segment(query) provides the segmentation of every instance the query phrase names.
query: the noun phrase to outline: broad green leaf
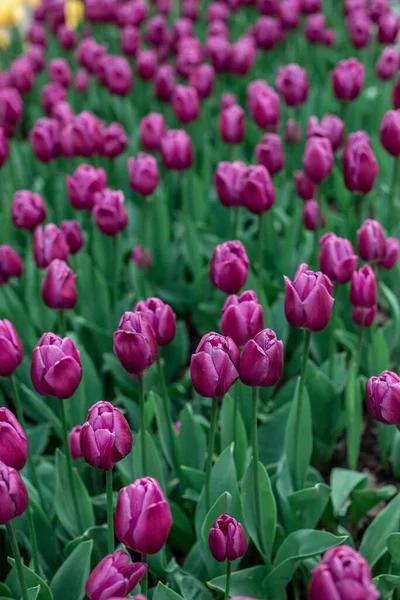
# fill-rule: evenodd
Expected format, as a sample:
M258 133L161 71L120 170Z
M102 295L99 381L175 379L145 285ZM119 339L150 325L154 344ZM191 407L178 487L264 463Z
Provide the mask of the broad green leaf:
M91 540L86 542L81 543L63 563L52 579L51 586L54 596L54 600L82 600L85 596L85 585L90 572L90 560L93 543Z
M36 426L28 428L26 432L27 434L29 445L29 451L33 456L42 454L47 446L51 427L49 423L42 423Z
M379 287L390 307L392 317L393 321L393 327L390 327L386 330L390 337L389 338L390 348L393 350L396 346L398 342L400 333L400 309L399 302L396 295L388 286L381 282ZM387 368L387 363L382 370Z
M387 546L393 562L397 565L400 565L400 533L394 533L389 535L387 539Z
M180 456L180 461L182 465L196 469L203 469L206 453L206 436L202 427L194 417L191 406L187 404L180 414L181 429L178 437Z
M362 539L359 551L367 560L372 568L387 549L387 539L391 533L399 532L400 522L400 494L398 494L377 516L371 523L365 532Z
M153 597L153 600L184 600L181 596L172 590L161 583L158 583L158 584Z
M373 583L380 593L382 598L392 598L391 593L392 592L397 589L400 589L400 576L389 574L383 574L378 576L373 579Z
M361 488L365 487L367 485L368 479L366 475L362 473L348 469L338 468L334 468L331 473L330 480L332 492L332 504L335 515L343 516L346 514L349 503L348 499L351 493L356 487Z
M181 469L182 472L188 480L191 486L199 493L200 493L203 486L204 485L205 475L204 471L199 470L184 466L182 466Z
M153 405L157 423L157 427L163 452L170 466L175 468L179 465L174 465L173 457L177 455L177 439L175 433L171 436L170 427L170 417L166 412L164 406L164 400L160 395L150 392L148 401L153 403ZM171 402L168 398L166 402ZM175 447L175 453L173 447Z
M372 508L381 502L388 502L397 492L397 488L391 484L377 489L364 489L360 490L356 489L351 493L351 498L352 502L351 509L351 520L353 524L357 524Z
M236 467L238 474L238 479L240 480L245 468L248 447L246 431L244 426L242 417L239 410L236 411L236 419L234 419L234 398L229 395L225 395L220 414L221 448L223 450L233 442L236 441L236 445L234 449L234 454ZM236 424L236 432L235 441L233 436L234 426L234 421ZM236 395L239 391L235 388L232 393Z
M39 597L40 590L40 586L38 585L39 586L29 588L27 589L28 599L29 600L37 600ZM23 600L22 598L21 596L21 600Z
M40 590L39 597L38 595L39 600L53 600L53 595L52 591L46 582L38 575L35 572L25 565L23 565L23 568L25 583L28 588L33 587L39 586ZM21 594L21 591L18 578L16 576L15 580L15 584L19 595ZM11 558L7 559L12 566L15 573L15 560Z
M11 591L6 584L0 582L0 594L2 598L4 597L11 598Z
M213 600L213 597L210 591L199 581L193 577L189 576L183 576L180 584L181 588L181 592L185 600Z
M250 568L241 570L232 573L230 587L230 594L233 596L243 596L265 600L267 594L263 590L263 582L268 572L266 567L260 566ZM221 592L225 592L226 586L226 576L223 575L208 582L208 586L212 589L217 590Z
M31 405L36 412L42 417L45 422L50 422L53 427L56 434L61 438L62 436L61 421L41 397L23 384L21 386L21 390L24 396L23 400L25 404Z
M304 387L301 402L299 397L300 381L299 377L297 384L288 419L285 438L285 451L287 464L293 485L294 489L298 490L303 488L312 452L312 426L310 404L307 391Z
M282 457L284 452L285 438L285 431L288 419L290 408L290 403L286 403L269 414L259 428L258 432L259 442L259 457L261 462L267 466L273 463L278 463Z
M150 476L156 479L164 491L165 489L165 479L162 465L158 450L151 436L147 430L145 433L146 449L146 462L147 464L146 473L143 473L142 465L141 432L138 435L135 440L133 448L133 468L136 479L137 478L145 476Z
M195 536L192 522L183 510L177 503L170 501L170 506L173 519L173 523L169 538L169 544L184 552L188 552L195 541Z
M293 529L300 529L304 528L309 529L316 527L326 507L331 495L331 490L329 486L325 484L318 483L315 486L303 489L293 493L288 496L288 503L290 507L294 522Z
M369 374L371 375L379 374L386 369L390 362L390 351L381 328L377 328L372 336L371 341L368 346L368 362Z
M206 546L208 542L208 535L211 528L215 521L220 515L225 514L229 514L229 508L232 497L228 492L224 492L216 501L207 514L204 520L203 524L201 528L201 537Z
M91 556L91 567L94 568L108 553L107 523L103 525L91 527L81 536L69 542L65 548L65 553L68 557L82 542L93 541L93 546Z

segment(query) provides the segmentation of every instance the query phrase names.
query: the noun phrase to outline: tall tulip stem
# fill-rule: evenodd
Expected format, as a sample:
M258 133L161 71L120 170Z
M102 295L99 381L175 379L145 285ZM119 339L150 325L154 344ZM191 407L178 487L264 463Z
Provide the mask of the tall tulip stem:
M11 521L6 524L6 528L14 557L17 574L21 588L22 600L28 600L28 596L24 574L23 570L23 566L14 529Z
M231 570L231 561L227 560L227 565L226 584L224 598L224 600L228 600L230 596L230 590Z
M212 403L212 410L209 434L208 441L208 446L206 467L205 480L205 495L206 507L207 513L211 508L211 474L214 450L216 433L217 424L218 408L220 397L214 396Z
M298 394L298 414L300 415L302 412L302 406L304 393L306 374L311 341L311 331L306 328L304 339L304 346L301 370L300 376L300 380ZM295 439L294 443L296 448L299 448L300 424L300 419L297 419L295 427ZM295 491L301 488L303 482L297 481L293 482ZM297 474L295 479L298 479Z
M171 457L172 462L178 476L179 478L181 473L178 455L177 454L176 443L170 407L170 401L165 378L163 363L160 357L158 357L156 363L157 365L158 377L162 392L163 407L167 425L169 441L170 445Z
M337 301L335 297L336 295L338 285L335 281L333 285L332 295L335 300L333 304L331 318L330 320L331 324L330 336L329 347L329 361L330 359L329 368L329 376L332 381L334 371L334 356L336 347L335 338L335 329L336 311L336 307Z
M258 431L257 423L258 401L258 387L252 387L252 445L254 477L256 508L256 520L259 525L260 541L261 548L264 553L265 549L263 535L262 515L261 504L261 495L259 473L258 465L259 461Z
M148 584L148 570L146 570L141 583L141 591L143 595L147 598ZM147 564L147 555L142 553L141 558L141 562Z
M262 269L263 261L264 250L263 243L263 221L264 215L262 212L259 216L258 241L258 262L260 271Z
M34 521L31 506L28 502L28 505L26 513L29 533L31 544L31 551L34 570L37 575L41 576L40 568L38 548L37 539Z
M107 503L107 514L108 536L108 551L111 555L114 551L114 516L113 493L113 477L112 470L106 470L106 481Z
M62 424L62 438L65 450L67 468L67 472L68 482L70 489L72 497L75 512L76 512L78 522L81 534L83 530L82 522L78 504L74 482L73 468L71 455L69 449L68 435L68 431L66 413L64 401L60 399L59 402L60 412Z
M142 475L144 478L147 474L147 468L146 445L146 437L145 414L145 409L144 386L144 380L143 375L141 372L138 376L139 397L140 417L140 430L141 448L142 470Z

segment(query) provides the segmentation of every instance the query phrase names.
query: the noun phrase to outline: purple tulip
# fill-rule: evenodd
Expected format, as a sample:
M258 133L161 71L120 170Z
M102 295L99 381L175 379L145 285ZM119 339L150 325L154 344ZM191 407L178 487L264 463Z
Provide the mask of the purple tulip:
M85 111L75 116L69 127L62 132L61 141L63 148L63 152L67 155L66 149L69 148L72 150L72 156L78 156L91 157L95 154L100 154L103 149L104 135L104 125L95 115L87 111Z
M277 15L279 4L279 0L256 0L256 5L257 9L261 14L266 15L274 16Z
M256 50L254 40L248 37L243 37L231 46L230 53L230 72L239 76L244 76L250 71L253 66L256 56Z
M284 276L285 284L285 295L284 306L286 319L294 327L304 328L313 331L320 331L326 327L330 318L334 301L332 294L333 287L329 278L321 272L316 272L308 270L308 265L302 263L297 270L293 282L288 277Z
M342 158L343 166L344 181L346 186L349 191L356 192L363 194L370 192L373 187L379 171L378 165L370 144L369 138L365 132L360 131L349 135L348 139L345 146Z
M268 133L263 136L261 143L256 146L257 163L264 166L272 176L282 170L285 164L285 159L280 136L272 133Z
M372 377L367 381L366 388L366 402L368 410L372 417L378 421L387 424L391 424L400 425L400 377L395 373L391 371L385 371L378 377Z
M54 259L59 259L62 261L67 261L69 251L69 247L62 231L55 224L49 224L44 227L40 226L35 229L33 240L33 254L36 264L40 268L47 268Z
M8 377L12 375L18 366L22 363L24 355L24 351L22 343L15 329L10 321L5 319L0 321L0 377Z
M237 99L234 93L225 93L221 95L220 102L220 110L222 111L236 104L237 104Z
M140 270L148 269L151 268L152 260L150 250L142 247L143 246L137 246L132 251L131 257Z
M122 191L114 191L109 189L105 189L95 195L95 204L92 211L96 224L100 231L109 236L114 236L127 227L128 223L128 214L124 205L124 196Z
M51 82L43 87L41 95L41 104L44 111L50 117L54 108L58 103L66 101L67 92L64 86L63 86L58 82Z
M332 170L334 162L334 157L332 147L330 142L327 138L315 136L308 138L303 156L303 166L305 174L315 183L319 184L323 181L328 178Z
M172 106L177 119L183 123L189 123L197 119L200 113L200 106L199 97L196 89L189 86L176 85L172 97Z
M343 60L338 63L331 73L331 81L334 93L337 99L341 101L351 101L358 97L364 85L364 79L365 75L364 70L364 65L360 63L357 59L352 58L347 60Z
M400 19L398 15L394 12L388 12L379 18L378 25L378 40L380 44L395 44L400 30Z
M171 343L175 337L176 331L176 315L170 306L158 298L148 298L147 300L138 302L135 307L135 311L143 313L151 327L154 333L158 345L161 346L167 345Z
M226 162L218 163L214 178L214 185L219 201L226 207L238 206L242 204L242 199L241 195L242 189L242 182L247 169L244 163L240 161L236 161L232 163Z
M302 139L302 131L300 125L293 119L288 119L285 130L285 139L286 143L291 145L300 143Z
M271 127L276 127L279 122L280 118L279 95L262 80L258 80L249 84L247 91L247 105L252 118L261 129L265 129Z
M245 114L242 108L237 105L233 105L221 112L219 116L219 131L222 141L228 144L240 144L243 140L245 133Z
M66 179L68 199L73 207L78 210L91 210L95 202L96 194L105 190L107 183L105 170L101 169L97 169L91 165L81 164L72 176L68 176Z
M11 411L4 407L0 407L0 461L6 465L20 471L24 466L27 460L28 454L28 441L25 433L19 422Z
M14 60L11 65L9 71L10 79L13 86L22 94L28 93L33 89L35 81L34 70L33 72L32 64L28 56L21 56Z
M49 162L59 156L60 150L59 129L57 121L54 119L42 118L37 121L34 126L29 135L29 137L33 151L37 159L45 163Z
M281 377L283 369L283 357L284 351L282 341L278 340L274 331L270 329L265 329L256 334L254 339L249 339L244 348L240 360L240 367L239 371L241 381L247 385L254 387L270 387L275 385Z
M304 29L304 33L306 38L310 44L323 43L324 41L324 36L326 29L326 20L324 14L313 14L307 17Z
M83 244L83 232L81 226L77 220L68 220L60 222L60 229L64 235L69 248L69 252L72 254L76 254L82 248Z
M28 506L28 494L24 483L17 470L1 462L0 463L0 496L1 500L0 505L0 526L5 524L24 513Z
M377 313L377 306L376 304L369 308L353 307L352 314L352 321L359 326L363 326L365 328L369 328L374 321Z
M297 170L294 174L294 181L296 189L297 195L302 199L306 201L314 198L317 188L316 184L312 181L303 173Z
M0 245L0 285L7 283L10 279L15 277L17 278L21 276L23 271L23 264L22 260L16 251L11 247L7 245Z
M40 394L44 396L54 396L60 399L66 399L73 395L77 389L82 379L82 370L79 351L76 348L72 340L67 337L63 339L52 333L44 333L40 339L37 346L34 350L32 355L31 370L31 377L34 388Z
M46 31L42 24L38 22L33 21L28 28L25 34L25 40L29 42L33 45L41 46L45 48L47 46Z
M68 126L72 122L74 118L74 114L72 109L68 102L58 102L53 108L51 114L52 118L58 122L60 128L62 129Z
M73 459L76 460L83 458L81 447L80 438L80 433L83 426L77 426L73 427L69 433L69 438L68 436L69 443L69 447L70 453Z
M109 471L113 469L116 463L129 454L132 448L132 434L128 422L119 409L112 406L109 402L99 401L90 408L88 414L86 422L82 426L80 437L80 444L83 457L87 463L96 468Z
M308 83L306 71L296 64L290 64L279 68L276 80L276 86L278 91L283 97L288 106L298 106L302 104L307 100L308 94Z
M119 491L115 514L115 531L117 539L131 549L142 554L154 554L160 551L165 544L173 522L170 507L157 481L149 476L138 480Z
M358 251L361 258L366 261L376 262L381 260L384 256L386 243L385 242L385 236L381 224L373 219L367 219L362 225L360 229L357 231L358 245Z
M196 89L199 97L203 99L211 96L214 90L215 74L214 68L210 65L206 64L201 64L193 69L189 77L189 82L190 86Z
M125 96L129 94L133 87L133 77L129 63L125 57L119 56L108 56L104 62L105 64L105 70L104 81L105 85L110 92L110 93L121 96Z
M392 90L392 100L393 106L396 110L400 110L400 76L399 78Z
M76 90L80 93L85 93L89 85L89 75L87 71L85 69L81 68L76 73L74 85Z
M125 598L139 583L147 571L147 565L144 563L132 563L129 555L126 551L119 550L103 558L91 573L87 579L85 591L90 600L105 600L109 599L116 594L120 594Z
M144 196L152 195L160 183L160 177L156 159L151 155L140 152L136 158L129 158L127 163L129 175L129 184L133 191Z
M242 346L263 329L264 321L263 308L258 302L257 294L250 290L243 292L240 296L232 295L228 296L222 309L221 329L224 335L230 337L235 342L238 347Z
M242 190L241 188L242 201L249 211L256 214L260 214L271 209L275 202L276 197L275 190L268 171L264 165L250 166L245 171L242 181Z
M318 202L314 200L308 200L304 203L303 212L303 223L305 227L308 231L316 231L318 226L318 215L319 217L319 227L324 228L326 224L326 218L324 213L320 209Z
M380 132L380 138L382 145L388 153L395 157L400 156L400 112L392 110L385 113L383 117Z
M157 56L154 50L139 50L136 55L136 71L140 79L146 81L151 80L154 76L156 72L157 68Z
M164 102L168 102L171 98L175 88L175 84L174 69L172 65L166 64L162 64L158 69L154 77L153 84L154 89L154 93L157 99ZM163 123L165 129L164 119L162 116ZM146 120L149 117L145 117ZM158 141L158 147L159 145L159 139Z
M214 559L220 562L226 561L232 561L242 557L246 553L247 547L246 535L242 526L237 520L227 514L223 514L215 521L209 532L208 541L209 547Z
M369 265L365 265L357 271L354 271L352 275L350 291L350 301L353 306L364 308L370 308L376 304L377 298L377 285L375 275L372 269Z
M148 13L149 8L145 2L141 0L128 0L127 2L118 5L116 11L116 22L119 26L123 26L129 24L139 27L146 18Z
M115 122L106 127L103 131L103 147L101 153L103 156L109 159L115 158L124 152L128 144L128 138L125 131L123 127L120 123Z
M8 160L9 152L9 146L7 138L4 129L0 127L0 170ZM0 122L1 120L1 115L0 117Z
M155 335L151 326L146 317L140 312L126 312L122 317L119 324L118 329L114 334L114 352L124 368L131 374L140 374L154 363L157 358L158 349Z
M248 273L249 261L244 246L239 240L222 243L215 248L212 257L210 265L210 279L213 285L218 289L228 294L238 293L246 282Z
M326 137L330 142L334 152L341 146L344 134L344 124L342 120L335 115L328 114L323 117L320 122L316 117L310 117L307 128L307 137L317 136Z
M385 249L383 257L380 259L379 264L382 267L386 269L390 269L394 267L397 263L399 259L400 253L400 243L398 239L393 237L385 239Z
M354 250L350 240L338 237L331 232L324 235L320 240L319 261L319 265L321 272L328 276L331 280L342 284L350 281L353 273L357 267L358 257L354 254Z
M170 130L165 133L161 140L161 144L160 149L163 163L168 170L184 170L189 168L192 166L193 158L193 150L191 137L183 130Z
M122 28L120 36L120 47L122 52L128 56L132 57L136 55L139 49L140 45L140 37L138 29L132 25L127 25Z
M239 352L237 346L231 338L223 336L212 332L204 335L191 358L190 370L193 386L200 395L206 397L222 396L228 392L231 387L239 377Z
M66 25L63 24L57 28L56 36L59 43L62 48L67 51L73 49L76 44L77 40L77 36L75 31Z
M163 115L156 113L150 113L140 121L140 142L145 149L151 151L156 151L160 149L161 139L167 131Z
M57 58L50 61L48 65L49 78L51 82L60 84L62 87L67 88L70 86L72 75L67 61L61 58Z
M400 52L395 48L384 48L376 66L376 75L380 80L384 81L392 79L400 67Z
M366 560L355 550L348 546L337 546L327 551L317 566L312 572L312 577L309 589L309 594L310 600L355 600L358 598L368 600L376 600L380 595L372 582L370 569Z
M12 136L15 127L20 121L23 115L24 109L24 105L21 97L17 89L10 87L6 87L0 90L0 127L2 127L7 137Z
M65 261L58 259L54 259L48 267L42 285L42 298L45 304L50 308L61 310L73 309L77 302L76 277Z
M283 30L287 30L296 29L299 23L300 17L300 9L299 4L297 0L282 0L279 5L278 10L278 16L280 24Z
M347 19L347 26L352 44L355 48L360 49L366 47L370 43L371 33L371 22L367 13L361 10L351 12Z
M42 197L39 195L27 190L19 190L14 196L11 208L11 215L13 223L16 228L32 231L46 219L46 209Z
M268 16L261 16L256 22L254 28L254 36L258 49L267 50L274 48L278 43L282 41L284 34L279 21Z

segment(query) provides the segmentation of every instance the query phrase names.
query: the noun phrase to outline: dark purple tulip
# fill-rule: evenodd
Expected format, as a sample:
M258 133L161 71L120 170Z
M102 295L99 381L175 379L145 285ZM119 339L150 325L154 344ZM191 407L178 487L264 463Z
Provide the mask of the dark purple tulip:
M173 34L173 40L174 46L181 39L185 37L192 37L194 29L192 21L186 18L179 18L174 21L172 26Z
M249 339L246 344L241 355L239 372L241 381L247 385L254 387L271 387L277 384L282 375L284 355L284 350L282 341L278 340L274 331L270 329L265 329L256 334L254 339Z
M320 210L319 205L317 201L311 199L306 201L305 201L303 209L303 223L306 229L310 231L317 231L318 214L319 216L319 227L324 228L326 224L326 218L324 213Z
M279 5L278 10L278 16L282 29L289 30L297 28L300 18L300 9L299 4L297 0L282 0Z
M328 276L331 280L342 284L350 281L353 273L357 267L358 257L354 254L354 250L350 240L338 237L331 232L324 235L320 240L319 261L319 265L321 272Z
M141 271L142 270L151 268L152 260L151 255L149 250L145 248L144 250L142 246L137 246L132 251L131 257L133 261Z
M385 249L386 245L384 232L380 223L372 219L367 219L357 232L358 244L358 251L361 258L366 261L376 262L381 260L385 253Z
M156 159L151 155L141 152L137 156L137 158L129 158L127 163L129 175L129 184L133 191L144 196L152 195L160 183L160 177Z
M41 196L28 190L19 190L14 196L11 208L11 215L13 223L16 228L32 231L46 219L46 208L43 200Z
M133 77L129 63L125 57L119 56L109 56L105 61L105 85L109 91L113 94L121 96L125 96L129 94L133 87Z
M86 69L91 73L95 72L96 67L101 59L106 53L106 47L102 45L97 43L93 38L89 37L85 37L81 42L78 47L76 53L76 57L78 64Z
M400 110L400 78L399 76L398 80L393 88L392 93L392 102L393 106L396 110Z
M150 113L141 120L139 135L142 146L147 150L152 151L156 151L160 149L161 141L162 138L167 131L163 114L158 113Z
M199 117L200 111L200 106L199 97L196 89L189 86L176 85L172 97L172 106L178 120L185 124L194 121Z
M24 466L28 457L28 441L25 433L19 422L11 411L4 407L0 407L0 461L6 465L20 471Z
M227 25L224 21L213 21L207 24L207 39L211 39L213 37L221 37L227 40L229 39L229 29Z
M109 599L116 594L120 594L125 598L139 583L147 571L147 565L144 563L132 563L129 555L126 551L119 550L103 558L89 576L86 583L85 591L90 600L104 600Z
M58 41L61 47L65 50L72 50L76 44L77 40L77 36L75 31L66 25L62 25L57 29L56 36Z
M343 60L338 63L331 73L331 81L334 93L337 98L342 101L351 101L358 97L364 85L364 79L365 75L364 70L364 65L360 63L357 59L352 58L347 60Z
M104 126L98 118L92 113L85 111L76 115L69 129L63 132L66 136L66 143L72 148L74 155L78 156L91 157L95 154L101 152L103 148Z
M390 269L394 267L397 263L399 259L400 253L400 244L398 239L393 237L385 239L385 251L383 256L379 262L380 266L386 269Z
M293 119L288 119L285 130L285 139L286 143L291 145L300 143L302 139L302 130L299 124Z
M193 150L191 138L184 130L177 129L179 130L170 130L165 133L161 140L161 145L160 147L162 160L166 168L172 170L184 170L189 168L192 166L193 158Z
M24 355L24 351L22 343L15 329L10 321L6 319L0 321L0 377L8 377L13 374L16 369L22 362Z
M9 155L9 145L5 133L4 129L0 127L0 169L3 167L7 160ZM0 116L0 120L1 122L1 118Z
M41 104L44 111L48 116L51 116L53 109L55 105L66 100L66 96L67 92L64 86L57 82L52 82L43 87L41 95Z
M45 304L50 308L61 310L71 309L75 306L77 301L76 278L77 277L63 260L56 259L51 262L46 271L46 274L42 284L42 298Z
M195 38L182 38L177 44L176 73L184 79L188 78L193 70L200 65L203 57L203 51L199 40Z
M271 175L275 174L282 170L285 164L285 159L280 136L272 133L268 133L263 136L261 143L256 146L256 155L258 164L265 166Z
M7 283L9 279L16 277L17 278L21 276L23 271L23 264L22 260L19 255L11 246L5 245L0 245L0 285Z
M380 44L395 44L400 30L400 19L398 15L394 12L387 12L379 18L378 25L378 40Z
M57 58L50 61L48 65L48 69L49 77L51 82L60 84L63 88L68 88L71 82L72 75L67 61L61 58Z
M277 14L279 5L279 0L256 0L256 5L257 9L261 14L266 15L274 16Z
M73 427L69 433L69 438L68 436L69 444L69 448L71 456L75 460L81 459L83 457L80 442L80 433L83 426L77 426Z
M297 170L294 174L294 181L296 189L297 195L305 201L313 199L315 195L317 188L316 184L309 179L305 174Z
M71 204L76 210L90 210L94 207L96 193L103 192L107 184L105 171L102 169L97 169L90 165L80 164L72 176L68 176L66 180L68 197Z
M369 7L369 11L371 18L374 23L377 23L382 15L387 13L391 11L390 5L388 0L370 0Z
M72 109L70 105L66 102L60 102L55 105L52 109L51 117L57 121L61 129L68 126L72 122L74 118L74 114Z
M350 301L353 306L364 308L370 308L376 304L377 298L377 285L375 275L372 269L369 265L365 265L357 271L354 271L352 275L350 291Z
M140 312L126 312L122 317L119 324L118 329L114 334L114 352L124 368L131 374L140 374L153 364L156 360L158 351L157 342L152 327L144 315Z
M219 121L219 132L223 141L228 144L238 144L242 142L245 134L245 114L243 109L239 105L234 105L220 112Z
M38 22L33 21L28 28L25 35L25 40L29 42L33 45L41 46L45 48L47 46L46 31L42 24Z
M243 204L253 213L260 214L271 209L275 202L276 196L274 187L268 171L264 165L259 165L248 167L245 172L242 181L242 188L241 192Z
M128 144L128 138L124 129L122 125L118 122L114 122L107 127L103 129L103 147L101 153L104 157L110 159L114 158L118 156L124 152Z
M54 259L59 259L63 261L67 260L69 251L69 247L61 230L54 224L48 224L44 227L40 226L36 228L33 239L33 253L36 264L39 268L47 268Z
M128 0L127 2L118 5L116 11L116 21L119 26L123 26L129 24L136 26L140 26L146 18L148 14L149 9L147 4L142 0Z
M83 234L81 226L77 220L67 220L60 223L60 228L64 236L69 247L70 254L76 254L82 248L83 244Z
M230 294L238 293L245 284L247 279L249 265L249 261L244 246L239 240L234 241L228 241L216 246L211 259L210 268L210 279L214 286L225 293Z
M115 464L129 454L132 448L132 435L129 424L121 411L110 403L105 401L99 401L90 408L88 414L87 419L82 427L80 435L80 444L83 457L87 463L96 468L110 471L114 468Z
M383 117L380 132L380 138L382 145L388 153L395 157L400 156L400 111L391 110L385 113Z
M53 119L42 118L37 121L30 133L29 136L33 151L37 159L46 163L58 157L60 149L59 130L57 121Z
M33 88L34 84L34 72L31 61L28 56L21 56L13 61L10 67L9 72L11 82L14 87L22 94L30 92Z
M224 335L230 337L236 343L238 347L242 346L263 329L264 321L263 310L262 306L258 303L257 295L252 290L242 292L241 296L230 295L225 302L222 310L221 329Z
M156 72L157 68L157 56L154 50L138 50L136 57L136 71L139 77L143 80L147 81L153 78Z
M220 102L220 110L222 111L236 104L237 104L237 99L234 93L225 93L221 95Z
M208 541L209 547L214 558L219 562L228 561L232 561L242 557L246 553L247 547L246 535L242 526L237 520L226 514L224 514L217 518L209 532Z
M170 100L175 88L175 72L173 66L169 64L163 64L158 68L153 81L154 93L156 98L164 102L168 102ZM143 120L148 118L146 116ZM158 114L157 112L152 114ZM158 146L160 141L158 140Z
M165 42L168 35L168 28L166 20L164 15L160 14L156 14L147 21L146 28L146 34L147 42L151 45L155 46L159 46Z
M353 307L352 312L352 321L359 326L364 326L362 327L368 328L372 325L375 319L377 312L377 306L376 304L369 308Z
M329 278L321 272L316 272L308 270L308 265L302 263L297 270L293 282L285 275L285 295L284 306L286 319L294 327L304 328L313 331L320 331L326 327L330 318L334 301L332 294L333 287Z
M78 92L83 93L87 90L89 83L89 75L87 71L83 68L78 70L75 77L75 83L74 81L75 88Z
M92 213L97 226L105 235L114 236L127 227L128 223L128 214L124 205L125 200L123 192L106 189L96 194L95 199L95 204L92 210Z
M385 371L378 377L372 377L367 381L366 388L366 402L368 410L372 417L378 421L387 424L391 424L400 425L400 377L395 373L391 371Z
M343 166L344 181L346 186L349 191L365 194L369 192L373 188L379 169L376 159L372 150L368 136L365 132L360 131L349 135L348 139L345 146L342 158Z
M231 50L231 46L228 40L220 36L213 36L207 40L207 55L209 56L212 65L216 72L219 73L227 72L230 70Z
M207 98L211 96L213 92L214 88L215 74L214 68L210 65L206 64L201 64L193 69L189 77L189 82L192 87L196 89L198 94L200 98Z
M152 328L158 345L161 346L167 345L172 342L175 337L176 331L176 315L170 306L158 298L148 298L147 300L138 302L135 307L135 311L143 313Z
M240 161L236 161L232 163L228 162L222 162L218 163L214 178L214 185L219 200L224 206L229 207L242 205L242 199L241 195L242 187L242 182L247 169L246 165Z
M231 46L230 57L230 71L236 75L243 76L249 72L253 66L256 56L256 48L253 39L243 38Z
M371 22L367 13L362 10L351 12L347 19L347 26L351 41L354 47L358 49L366 47L369 44L371 35Z
M307 128L307 137L319 136L328 138L334 152L341 146L344 135L344 124L342 120L335 115L325 115L320 121L315 117L310 117Z
M380 595L372 582L370 569L366 560L355 550L348 546L337 546L327 551L317 566L312 572L312 577L309 589L309 596L310 600L352 600L360 599L371 600L376 600Z
M304 33L306 38L310 44L324 43L324 36L326 28L326 22L324 14L312 14L307 18L304 29Z
M400 52L395 48L384 48L376 66L376 75L380 80L384 81L392 79L400 67Z
M0 127L2 127L7 137L11 136L13 134L14 128L20 121L24 111L24 107L22 99L19 93L15 88L10 87L6 87L0 90Z
M262 80L258 80L249 84L247 91L247 104L251 115L256 124L262 129L265 129L271 127L276 127L279 122L280 118L279 95Z
M308 178L311 179L314 183L319 184L323 181L328 178L331 173L333 167L334 161L332 146L330 142L327 138L316 136L308 138L303 156L303 169Z
M273 18L266 16L261 16L256 22L254 28L254 36L256 44L259 49L266 50L274 48L283 38L283 32L279 21Z
M0 496L1 500L0 505L0 525L3 525L24 513L28 506L28 494L24 483L17 470L1 462L0 463Z
M34 388L40 394L44 396L54 396L60 399L66 399L73 395L77 389L82 379L82 370L79 352L71 339L67 337L63 339L52 333L44 333L40 339L37 346L34 350L32 355L31 370L31 377Z
M278 91L284 99L288 106L298 106L302 104L307 100L308 94L308 83L306 71L296 64L290 64L280 68L276 78L276 86Z
M170 507L157 481L149 476L138 480L120 490L115 511L115 530L117 539L127 547L137 552L145 554L154 554L160 551L166 542L173 522Z
M212 332L204 335L191 358L190 369L191 377L193 386L197 393L204 397L209 397L222 396L228 392L239 376L239 360L240 360L238 348L232 339Z
M136 55L139 49L140 45L140 37L138 29L132 25L127 25L121 30L120 39L120 43L121 51L128 56L132 57Z

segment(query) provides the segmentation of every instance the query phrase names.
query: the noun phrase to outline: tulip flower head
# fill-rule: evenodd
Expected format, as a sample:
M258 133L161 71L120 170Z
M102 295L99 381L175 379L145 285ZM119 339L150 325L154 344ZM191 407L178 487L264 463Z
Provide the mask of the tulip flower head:
M6 465L20 471L24 466L27 460L28 454L28 442L26 434L18 421L12 412L4 407L0 407L0 461Z
M28 505L28 494L24 483L18 471L12 467L0 461L0 495L1 499L0 508L0 525L3 525L14 519L24 513Z
M85 591L90 600L103 600L111 598L111 594L122 594L124 598L137 586L147 571L147 565L144 563L132 563L128 553L120 550L103 558L91 573L86 583Z
M13 374L16 369L22 362L24 355L24 351L22 343L14 327L10 321L5 319L0 321L0 377L8 377Z
M228 392L231 387L239 377L239 352L237 346L231 338L212 332L204 335L191 358L190 369L193 386L197 392L204 397L211 397L222 396Z
M246 553L247 547L246 535L242 526L237 520L227 514L223 514L215 521L209 533L208 540L209 547L214 559L220 562L226 561L232 561L242 557Z
M389 424L400 425L400 377L395 373L391 371L384 371L381 375L368 379L366 387L366 403L369 412L374 419L385 424Z
M210 280L216 288L228 294L238 293L246 282L248 273L249 261L244 247L240 241L229 241L219 245L214 250L210 265Z

